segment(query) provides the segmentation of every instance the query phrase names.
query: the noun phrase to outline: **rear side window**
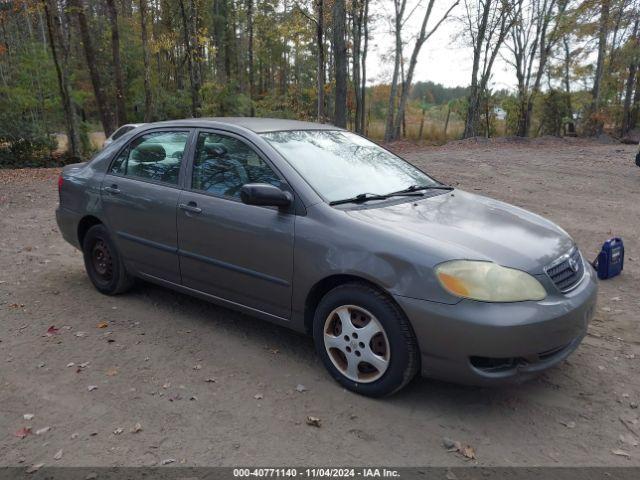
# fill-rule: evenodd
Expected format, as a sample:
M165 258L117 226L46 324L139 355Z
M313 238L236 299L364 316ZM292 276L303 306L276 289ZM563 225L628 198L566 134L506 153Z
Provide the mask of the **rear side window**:
M240 188L247 183L266 183L277 186L282 187L283 183L278 176L270 167L249 145L234 137L213 133L200 133L197 141L192 176L192 189L206 192L218 196L240 198Z
M110 172L117 175L144 179L176 185L178 182L180 167L187 142L189 133L182 131L164 131L160 132L151 132L136 138L123 150L113 162Z

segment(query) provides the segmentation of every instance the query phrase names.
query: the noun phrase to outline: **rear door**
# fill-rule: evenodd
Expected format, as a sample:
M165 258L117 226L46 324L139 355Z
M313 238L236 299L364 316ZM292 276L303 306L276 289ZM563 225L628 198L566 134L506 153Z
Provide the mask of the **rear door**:
M283 179L251 144L243 138L224 132L200 131L197 138L191 173L180 197L177 220L182 281L185 286L286 319L290 318L291 300L291 282L293 270L293 248L295 215L290 211L269 207L246 205L240 201L240 188L247 183L269 183L284 189L289 189Z
M181 171L183 167L182 160L189 144L190 129L167 129L148 132L137 136L117 155L102 182L101 198L108 225L118 248L128 268L133 271L176 283L181 282L177 252L176 209L180 193Z

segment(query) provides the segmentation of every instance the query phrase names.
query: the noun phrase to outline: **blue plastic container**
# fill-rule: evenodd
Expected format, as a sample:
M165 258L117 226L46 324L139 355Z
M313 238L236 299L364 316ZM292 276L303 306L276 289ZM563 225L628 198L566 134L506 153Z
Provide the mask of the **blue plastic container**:
M599 279L606 279L614 277L618 275L622 272L624 263L624 245L622 239L618 237L614 237L605 241L599 254L594 264Z

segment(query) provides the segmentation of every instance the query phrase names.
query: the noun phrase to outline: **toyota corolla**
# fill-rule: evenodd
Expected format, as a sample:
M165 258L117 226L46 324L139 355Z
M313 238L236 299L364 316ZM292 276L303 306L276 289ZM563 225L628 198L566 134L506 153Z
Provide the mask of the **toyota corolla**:
M369 396L387 396L409 383L417 374L469 384L492 384L524 380L563 361L582 341L594 309L597 291L596 275L568 234L556 224L526 210L442 184L396 155L362 137L332 126L278 119L222 118L186 120L147 124L121 136L87 163L66 166L60 176L57 221L64 238L83 252L87 275L97 290L109 296L125 292L137 277L313 335L317 352L332 377L348 389Z

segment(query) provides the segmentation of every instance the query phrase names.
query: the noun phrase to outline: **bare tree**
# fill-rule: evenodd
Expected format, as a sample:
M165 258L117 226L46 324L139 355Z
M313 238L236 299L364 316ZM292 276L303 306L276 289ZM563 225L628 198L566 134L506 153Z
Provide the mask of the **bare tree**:
M512 3L505 0L480 0L473 2L465 0L464 30L463 34L467 36L473 50L473 59L470 89L463 138L467 138L477 136L480 123L481 103L487 89L487 85L492 72L493 65L500 49L503 44L508 33L513 24Z
M62 27L61 14L56 0L42 0L42 4L44 8L49 39L49 43L56 71L60 93L60 96L66 124L66 129L68 141L68 149L72 156L77 157L81 156L82 151L77 118L72 99L71 84L69 76L69 57L70 53L69 44L69 39L65 37Z
M567 4L567 0L515 0L514 5L514 23L507 40L505 44L512 55L511 64L515 67L518 84L518 118L516 135L525 137L529 134L534 101L536 96L539 92L542 77L552 50L559 38L558 32Z
M394 127L392 132L391 139L397 139L399 135L401 122L404 118L405 109L409 95L415 69L420 51L425 42L434 34L446 19L454 8L459 4L460 0L457 0L450 5L448 9L433 27L427 32L427 27L432 11L434 0L429 0L429 2L423 18L420 31L416 39L409 63L408 69L404 78L397 112L395 119Z

